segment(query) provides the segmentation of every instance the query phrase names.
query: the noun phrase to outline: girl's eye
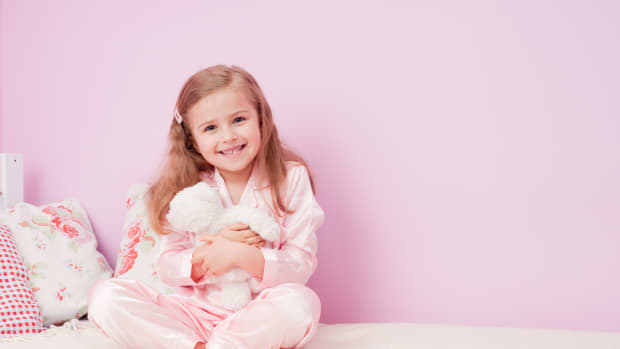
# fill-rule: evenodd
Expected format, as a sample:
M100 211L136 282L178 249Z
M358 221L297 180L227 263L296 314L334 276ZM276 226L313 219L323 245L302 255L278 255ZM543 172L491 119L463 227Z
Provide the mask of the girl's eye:
M215 126L214 125L210 125L208 126L204 129L207 133L207 131L211 131L215 129Z
M245 120L245 117L241 116L237 117L234 119L234 122L240 122Z

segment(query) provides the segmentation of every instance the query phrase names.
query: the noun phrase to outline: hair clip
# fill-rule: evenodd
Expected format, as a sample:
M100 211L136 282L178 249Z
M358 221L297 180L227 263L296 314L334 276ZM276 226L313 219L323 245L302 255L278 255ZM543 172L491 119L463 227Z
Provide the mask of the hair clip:
M181 124L183 121L183 119L176 108L175 109L175 113L174 117L178 124Z

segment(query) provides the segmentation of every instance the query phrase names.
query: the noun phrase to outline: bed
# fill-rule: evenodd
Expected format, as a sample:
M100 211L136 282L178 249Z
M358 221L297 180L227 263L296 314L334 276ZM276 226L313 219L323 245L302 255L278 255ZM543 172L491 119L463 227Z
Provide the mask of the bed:
M369 349L489 349L620 349L620 333L516 328L484 327L436 324L396 323L352 323L350 324L320 324L317 334L304 349L338 349L342 348ZM53 327L46 331L35 335L0 339L0 348L5 349L41 348L102 349L122 348L100 333L88 320L78 320L74 319L59 327Z
M121 348L104 335L83 316L86 312L84 293L95 280L111 277L111 270L104 258L96 251L96 238L84 209L77 200L66 200L38 207L24 203L14 206L12 219L5 217L5 223L15 230L15 242L23 247L19 252L26 260L30 275L35 277L30 280L40 295L47 289L56 296L44 303L45 299L38 299L42 312L47 323L63 323L56 321L75 317L60 326L53 326L38 334L0 338L0 349L37 348L112 349ZM349 323L345 324L320 324L317 334L304 348L309 349L368 349L372 348L393 349L399 348L426 349L620 349L620 333L602 332L492 327L413 323ZM63 250L77 237L67 236L59 229L56 239L59 247L46 240L45 244L50 246L47 251L39 251L32 241L40 241L47 236L40 231L42 226L39 222L30 218L48 215L51 222L62 221L62 216L67 222L84 221L83 226L75 226L83 230L76 236L89 235L88 245L83 244L73 250ZM61 262L70 253L80 253L85 261L83 265L85 269L99 271L90 277L89 285L77 283L68 286L75 299L80 300L66 309L68 296L65 300L45 281L54 283L58 280L84 279L75 277L72 273L80 273L79 269L69 269ZM146 222L139 220L144 214L140 198L146 185L131 188L127 200L128 212L125 223L118 266L123 264L123 252L126 245L135 245L131 233L139 222L145 233L138 236L147 236ZM121 277L138 278L145 275L154 275L153 262L159 252L153 247L149 250L151 254L142 253L139 258L131 260L133 268L129 271L123 269ZM48 263L46 278L38 275L35 266L39 263L35 257ZM144 239L144 243L157 244L158 236L154 233L150 239ZM149 285L165 293L164 285L154 283ZM58 262L57 270L52 272L52 262ZM55 251L62 257L55 258L50 254ZM35 224L30 227L27 223L32 220ZM47 229L57 229L53 224ZM150 279L143 282L154 282ZM62 310L54 313L54 309Z

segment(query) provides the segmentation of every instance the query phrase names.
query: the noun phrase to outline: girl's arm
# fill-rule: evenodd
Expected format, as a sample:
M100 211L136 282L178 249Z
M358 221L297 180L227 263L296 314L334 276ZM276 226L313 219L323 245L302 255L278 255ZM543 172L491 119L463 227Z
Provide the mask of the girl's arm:
M239 256L246 253L246 244L230 240L221 236L209 236L203 245L196 247L192 255L192 267L191 276L192 280L197 281L201 279L205 274L209 276L220 276L236 266Z
M191 232L177 232L173 231L162 238L162 252L159 257L157 269L161 280L171 286L195 286L205 284L201 280L205 274L206 266L210 266L210 271L220 275L232 267L237 266L246 270L258 279L262 278L262 271L264 260L259 249L251 245L230 240L224 237L217 236L208 238L210 246L203 246L196 248L193 242L196 236L190 236ZM211 252L206 253L211 247L215 248Z
M265 261L262 251L258 248L253 246L245 244L241 246L240 252L236 261L235 265L240 268L243 269L252 275L262 281Z
M314 196L307 171L303 165L289 168L287 175L287 192L284 199L289 208L296 211L287 216L283 225L282 240L281 244L272 248L261 247L262 260L255 256L255 251L247 253L252 256L247 259L255 258L254 264L248 260L244 261L246 267L241 267L251 273L260 267L263 261L262 280L258 287L258 291L284 283L291 282L305 284L317 267L317 261L316 257L317 245L316 232L323 222L325 215Z
M161 281L171 286L194 286L202 284L192 279L192 255L195 249L193 242L193 238L189 236L189 232L172 232L167 235L164 235L161 242L162 243L161 252L157 262L157 271Z

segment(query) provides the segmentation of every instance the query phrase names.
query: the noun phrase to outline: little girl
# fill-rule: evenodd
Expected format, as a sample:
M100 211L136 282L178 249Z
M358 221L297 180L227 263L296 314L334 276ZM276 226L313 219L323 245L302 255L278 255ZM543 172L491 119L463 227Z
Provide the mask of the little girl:
M184 85L178 97L174 116L169 133L170 148L167 161L159 178L150 188L147 194L150 223L154 230L163 235L162 252L158 260L158 273L162 281L177 288L174 295L161 294L135 280L111 279L98 282L91 290L88 299L90 320L108 336L126 348L179 348L188 349L242 348L246 349L297 348L307 343L316 332L320 315L320 301L316 293L304 285L316 268L316 231L324 220L324 213L315 200L313 182L304 160L282 147L273 121L270 108L258 84L249 73L238 67L217 65L194 74ZM165 218L171 200L177 192L202 180L219 192L224 208L239 204L268 209L281 227L279 243L266 243L246 225L238 224L225 228L215 236L198 236L194 233L174 231ZM252 301L238 311L232 311L207 301L209 293L218 286L203 283L204 275L220 275L235 267L242 268L260 280L259 292L252 294ZM206 242L198 247L194 247L197 240Z

